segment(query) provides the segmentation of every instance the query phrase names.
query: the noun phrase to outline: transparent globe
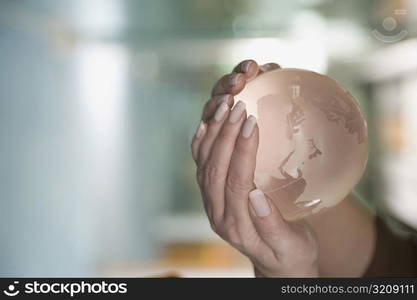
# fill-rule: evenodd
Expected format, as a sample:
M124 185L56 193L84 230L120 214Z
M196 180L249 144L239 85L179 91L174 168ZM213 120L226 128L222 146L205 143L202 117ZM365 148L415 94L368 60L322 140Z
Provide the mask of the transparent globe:
M362 177L366 165L368 154L367 126L356 101L347 91L330 78L310 71L298 69L281 69L265 73L248 83L244 90L235 99L245 102L248 113L257 116L260 136L255 175L255 185L264 192L280 210L286 220L295 220L335 205L346 197Z

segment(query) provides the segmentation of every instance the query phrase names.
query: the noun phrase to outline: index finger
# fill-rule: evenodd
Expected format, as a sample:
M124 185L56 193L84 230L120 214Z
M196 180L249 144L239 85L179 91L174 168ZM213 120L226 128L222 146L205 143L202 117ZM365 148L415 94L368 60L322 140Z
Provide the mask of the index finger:
M225 210L225 215L229 214L238 217L245 217L249 215L248 204L248 198L249 192L255 188L254 181L254 174L256 163L256 156L258 147L259 137L258 127L256 123L256 117L251 116L245 121L240 134L236 141L234 150L230 162L228 176L226 182L226 186L225 193L226 197Z
M224 76L217 82L213 88L212 92L212 96L224 94L228 93L234 95L238 94L244 87L246 82L251 80L257 76L259 69L258 64L253 60L245 60L240 63L234 68L232 73Z

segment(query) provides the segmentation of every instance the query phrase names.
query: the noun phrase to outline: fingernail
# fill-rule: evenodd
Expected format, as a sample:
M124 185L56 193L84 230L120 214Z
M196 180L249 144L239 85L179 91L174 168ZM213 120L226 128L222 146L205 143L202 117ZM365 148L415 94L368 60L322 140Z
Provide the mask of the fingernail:
M219 105L224 102L227 102L230 96L229 94L224 94L226 95L222 95L217 98L217 105Z
M255 189L249 193L249 197L251 205L254 210L256 215L259 217L264 217L268 216L271 212L271 209L267 200L265 197L264 193L260 190L259 189Z
M227 104L226 103L222 103L218 108L214 116L214 119L217 121L221 121L224 117L226 113L229 108Z
M246 138L249 138L252 134L254 128L257 122L256 118L252 115L248 117L248 118L245 122L243 126L242 132L242 136Z
M196 131L195 136L197 139L201 137L205 130L205 126L206 126L204 122L202 121L201 121Z
M249 68L252 62L253 61L247 61L243 63L242 66L242 71L246 73L247 72L249 71Z
M235 74L231 74L233 75L229 76L228 80L228 84L229 86L233 86L237 83L239 75L239 74L234 73Z
M238 121L240 118L246 106L242 101L239 101L235 106L231 112L230 116L229 117L229 121L230 123L234 123Z
M264 72L267 72L275 69L279 69L280 67L281 66L275 63L267 63L265 64L261 66L260 65L260 69Z

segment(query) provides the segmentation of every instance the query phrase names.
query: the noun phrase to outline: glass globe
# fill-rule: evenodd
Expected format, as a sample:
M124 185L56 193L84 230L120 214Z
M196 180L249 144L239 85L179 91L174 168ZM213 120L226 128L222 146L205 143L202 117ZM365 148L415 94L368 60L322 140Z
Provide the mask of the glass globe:
M295 220L335 205L346 197L358 182L363 174L366 165L368 154L367 126L357 103L349 93L336 82L328 77L310 71L298 69L279 69L274 71L263 73L248 84L235 99L245 102L248 114L252 114L258 119L259 133L259 144L255 174L255 185L264 192L278 208L286 220Z

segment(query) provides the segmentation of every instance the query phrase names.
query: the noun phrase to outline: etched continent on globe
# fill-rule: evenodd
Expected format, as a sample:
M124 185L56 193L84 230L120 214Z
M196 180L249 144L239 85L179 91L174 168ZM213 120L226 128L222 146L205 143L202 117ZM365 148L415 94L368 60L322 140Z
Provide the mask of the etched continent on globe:
M255 175L255 183L273 202L280 210L284 217L289 220L298 219L336 204L345 198L361 178L367 161L368 151L366 123L354 98L333 80L325 76L310 71L295 69L281 69L265 73L248 84L235 99L245 101L248 112L258 118L260 136Z

